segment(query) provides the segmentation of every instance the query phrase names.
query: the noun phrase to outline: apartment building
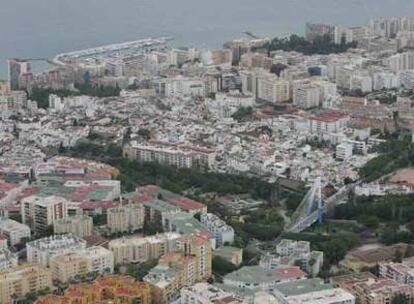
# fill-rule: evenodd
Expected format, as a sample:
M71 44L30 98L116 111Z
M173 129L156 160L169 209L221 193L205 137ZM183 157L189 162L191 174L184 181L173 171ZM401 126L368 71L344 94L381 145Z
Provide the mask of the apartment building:
M203 213L200 217L201 222L210 232L210 233L214 235L216 242L216 247L220 247L227 243L229 245L233 244L234 240L234 229L228 225L222 220L217 216L211 213Z
M81 238L89 236L92 234L93 226L93 222L92 218L86 215L78 215L55 220L53 224L54 228L54 234L63 234L70 233L77 236Z
M74 235L68 234L62 235L55 235L30 242L26 244L27 258L28 262L34 264L39 264L45 267L49 267L50 259L54 256L84 250L86 247L86 241Z
M1 273L0 274L0 303L11 303L15 299L23 298L27 293L34 292L47 288L52 288L52 279L50 270L40 266L30 265L22 265Z
M22 219L23 223L28 225L36 235L45 235L53 224L55 220L61 219L67 217L67 200L61 197L53 196L44 197L36 196L29 196L31 197L24 198L21 203L21 209Z
M12 253L6 248L1 248L0 251L0 271L4 271L9 269L18 265L18 255L14 253Z
M107 209L107 227L110 233L131 232L142 229L144 224L145 214L145 210L142 205L134 204L128 204L128 205Z
M100 246L93 246L82 250L52 257L50 261L50 268L52 271L52 279L62 283L66 283L75 278L85 276L89 273L96 273L101 274L113 272L114 262L113 253L109 250Z
M196 236L185 236L177 240L177 250L187 256L194 256L196 259L196 281L201 281L206 280L210 278L212 274L212 249L211 245L210 240L202 237Z
M161 258L158 265L150 270L148 274L144 277L144 281L149 283L151 286L151 296L154 303L161 304L169 304L178 299L180 295L180 291L182 288L194 285L198 276L195 256L189 256L177 252L173 253L169 253Z
M235 297L232 293L226 292L215 286L211 285L207 283L197 283L191 286L182 288L180 292L181 296L181 304L199 304L222 303L241 303L241 299Z
M168 232L168 233L159 234L143 238L135 236L131 237L125 237L113 240L110 241L108 247L113 252L115 264L122 263L133 263L144 262L152 259L156 259L168 253L175 251L177 248L176 242L182 236L177 233Z
M124 156L130 159L139 161L140 162L155 162L180 168L190 168L195 167L207 169L212 167L215 161L215 151L210 149L188 146L163 143L159 142L160 143L139 144L136 142L131 142L128 146L124 148Z
M17 244L21 243L22 239L29 239L31 235L31 231L29 227L28 226L13 220L3 218L5 219L0 219L0 232L6 236L7 240L8 246L13 246Z

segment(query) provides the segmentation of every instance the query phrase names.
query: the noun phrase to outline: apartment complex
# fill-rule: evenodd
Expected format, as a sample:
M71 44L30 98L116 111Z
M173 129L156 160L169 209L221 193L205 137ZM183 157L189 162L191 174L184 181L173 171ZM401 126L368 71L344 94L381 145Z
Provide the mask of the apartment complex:
M135 281L134 277L114 275L106 275L97 278L92 284L86 284L86 283L74 285L65 290L64 295L60 296L52 295L41 297L36 301L36 304L56 304L79 303L98 303L104 302L128 304L152 304L150 287L148 283Z
M53 225L55 234L63 234L70 233L77 236L81 238L92 235L93 223L92 218L86 215L77 215L60 219L54 221Z
M130 145L124 148L124 153L129 159L136 160L140 162L155 162L180 168L190 168L194 167L205 168L211 168L214 162L215 153L214 150L203 148L182 145L178 145L163 143L159 143L139 144L136 142L131 142Z
M28 225L36 235L45 235L53 224L55 220L61 219L67 216L67 200L61 197L53 196L44 197L36 196L29 196L31 197L24 198L21 203L21 211L23 223Z
M78 276L81 277L86 275L89 273L98 273L96 274L113 273L114 263L113 253L109 250L100 246L94 246L74 252L61 255L57 255L51 258L50 263L50 268L52 271L52 279L64 283L68 282Z
M133 204L128 204L128 205L107 209L107 226L110 233L128 232L132 232L143 228L145 216L145 211L143 205Z
M29 239L31 235L31 232L29 227L28 226L13 220L9 219L0 219L0 231L2 234L6 236L8 245L11 246L21 243L22 239Z
M168 253L175 251L177 248L177 240L182 237L180 234L170 232L142 238L144 237L125 237L109 241L109 249L113 252L115 264L122 263L133 263L144 262L152 259L156 259Z
M24 297L27 293L34 292L47 288L52 288L52 278L50 270L39 266L29 265L22 265L4 272L0 273L0 303L11 303L13 299L18 299Z
M35 264L39 264L45 267L49 267L50 259L54 256L84 250L86 247L86 241L76 236L69 234L65 234L63 235L55 235L30 242L26 244L27 258L28 262Z

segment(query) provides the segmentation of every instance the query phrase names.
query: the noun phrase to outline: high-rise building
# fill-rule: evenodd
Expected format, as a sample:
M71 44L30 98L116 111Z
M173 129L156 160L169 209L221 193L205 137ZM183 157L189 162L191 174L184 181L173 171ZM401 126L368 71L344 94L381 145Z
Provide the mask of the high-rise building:
M127 232L132 232L143 228L145 215L145 211L143 205L133 204L128 204L128 205L112 208L107 210L107 226L110 232L110 233Z
M16 59L9 59L8 62L8 69L9 85L11 90L19 90L20 86L20 78L22 75L30 72L30 63L29 61L15 58Z
M56 220L64 218L67 216L67 202L65 198L54 196L45 197L35 196L31 196L22 200L21 209L23 223L27 224L33 231L37 235L43 235L47 234L54 222Z
M8 245L13 246L19 243L24 239L29 239L31 235L31 232L29 227L16 221L9 219L0 219L0 232L6 236Z

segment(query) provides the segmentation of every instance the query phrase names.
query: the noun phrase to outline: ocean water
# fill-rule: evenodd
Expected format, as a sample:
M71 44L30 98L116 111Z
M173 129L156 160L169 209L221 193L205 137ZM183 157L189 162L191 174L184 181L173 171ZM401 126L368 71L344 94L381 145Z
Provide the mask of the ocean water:
M270 36L285 35L293 32L303 33L305 23L309 21L318 22L327 22L346 25L359 25L367 23L370 18L381 16L391 16L414 15L414 0L0 0L0 77L6 77L6 59L12 57L37 58L49 58L58 53L148 37L171 36L175 39L175 44L205 48L221 46L225 40L242 37L244 31L249 31L259 36Z

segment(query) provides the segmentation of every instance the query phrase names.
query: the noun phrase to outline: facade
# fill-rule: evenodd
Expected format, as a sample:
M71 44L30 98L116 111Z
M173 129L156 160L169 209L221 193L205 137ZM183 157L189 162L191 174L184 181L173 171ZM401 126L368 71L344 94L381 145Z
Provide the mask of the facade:
M222 220L217 216L211 213L203 213L200 217L201 222L210 232L210 233L214 235L216 242L215 241L216 247L220 247L225 244L229 245L233 244L234 240L234 229L228 225Z
M75 216L59 219L54 222L54 234L63 234L70 233L77 236L82 238L88 236L92 234L93 225L93 221L91 217L84 215L79 215Z
M18 255L10 252L7 248L1 248L0 251L0 272L3 271L7 270L18 265Z
M298 80L294 81L293 88L293 104L300 108L305 109L316 108L320 106L321 102L320 90L319 86L309 81Z
M330 112L325 112L315 115L311 116L309 119L309 126L311 134L317 134L319 135L333 133L342 133L347 124L349 120L349 116L344 113L337 111L328 111Z
M353 148L352 144L348 143L342 143L336 146L336 159L342 160L346 160L350 158L352 156L353 152Z
M139 144L136 142L132 142L128 147L124 148L124 155L130 159L139 161L140 162L155 162L180 168L190 168L194 167L207 168L211 168L214 163L215 154L214 150L187 146L179 146L165 143L143 144Z
M36 196L31 196L22 200L21 206L22 210L21 209L23 223L28 225L33 231L37 235L45 235L53 224L55 220L61 219L67 217L67 200L61 197L53 196L44 197Z
M22 239L29 239L31 235L31 232L29 227L16 221L9 219L0 219L0 232L6 236L8 245L11 246L21 243Z
M190 256L180 253L170 253L161 258L158 265L150 270L148 274L144 277L144 281L149 283L151 286L151 296L154 303L161 304L168 304L178 299L180 295L180 290L184 287L188 287L194 285L200 275L197 270L196 261L196 256Z
M21 86L20 85L20 77L24 74L30 73L30 62L26 60L16 59L9 59L8 62L8 68L9 86L11 90L19 90Z
M160 80L156 82L156 90L159 95L168 97L181 96L205 96L206 90L206 85L202 79L182 77L182 76L171 78L167 78Z
M109 250L100 246L93 246L86 249L61 255L57 255L51 258L50 263L50 268L52 271L52 279L62 283L66 283L78 277L86 276L89 273L98 273L96 274L112 273L114 265L113 253Z
M27 265L23 265L4 272L0 273L0 303L11 303L14 298L23 298L27 293L34 292L48 288L52 289L52 279L50 270L39 266Z
M34 264L39 264L45 267L49 266L50 260L53 256L84 250L86 247L86 241L76 236L69 234L63 235L55 235L30 242L26 244L27 258L28 262Z
M209 239L207 239L197 236L186 236L177 240L177 250L187 256L195 256L196 276L196 281L201 281L206 280L210 278L212 274L212 247Z
M129 238L125 237L113 240L110 241L108 247L113 252L115 264L122 263L131 263L144 262L149 260L156 259L170 252L176 251L177 247L176 243L179 238L181 238L181 235L176 233L164 233L142 238L144 237L131 237Z
M128 204L128 205L112 208L107 210L107 226L110 233L130 232L142 229L144 224L145 215L145 211L143 205L133 204Z

